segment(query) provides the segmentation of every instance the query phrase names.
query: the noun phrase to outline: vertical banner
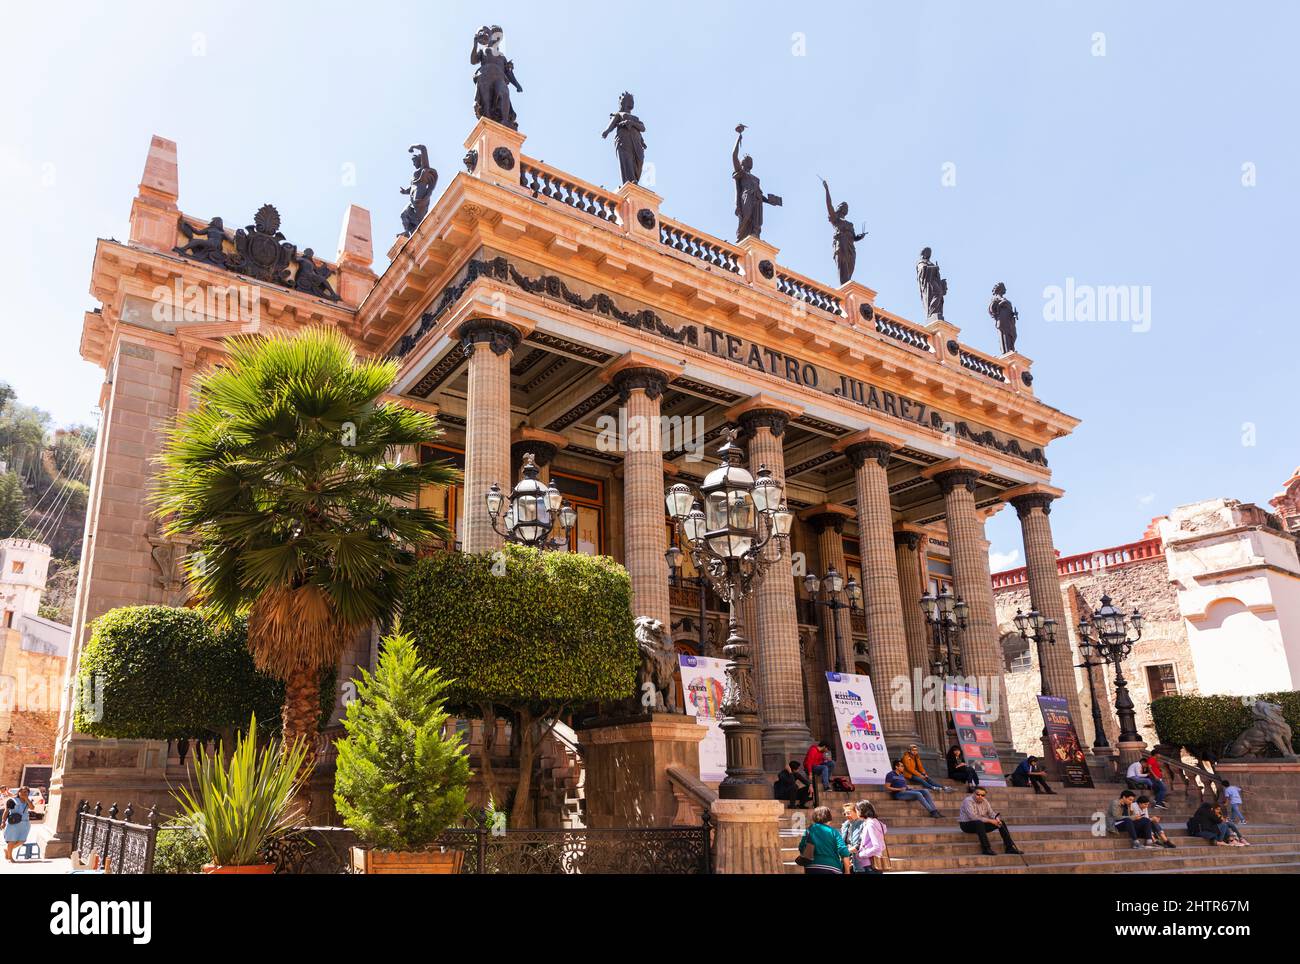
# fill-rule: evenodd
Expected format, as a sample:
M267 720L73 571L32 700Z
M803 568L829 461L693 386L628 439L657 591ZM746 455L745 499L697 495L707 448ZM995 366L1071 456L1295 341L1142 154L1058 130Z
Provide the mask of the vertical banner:
M706 783L721 782L726 776L725 738L720 725L720 706L724 693L726 660L679 653L679 665L681 688L686 713L695 718L697 723L709 727L699 749L700 763L700 779Z
M979 773L981 785L994 786L1006 786L1005 775L995 747L991 727L984 717L984 703L976 683L960 683L956 677L945 680L945 695L947 707L952 718L957 740L968 764Z
M826 672L835 717L840 750L854 784L883 784L886 776L892 769L870 680L867 676Z
M1094 784L1065 698L1039 695L1038 701L1043 718L1053 759L1065 786L1092 788Z

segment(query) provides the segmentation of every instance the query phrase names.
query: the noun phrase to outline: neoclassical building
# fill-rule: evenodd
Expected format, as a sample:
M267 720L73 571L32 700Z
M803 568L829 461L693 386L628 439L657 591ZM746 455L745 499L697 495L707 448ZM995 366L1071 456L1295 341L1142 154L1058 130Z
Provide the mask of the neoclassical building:
M683 651L720 654L721 605L686 572L674 578L664 560L671 536L663 499L666 485L705 477L722 432L735 426L755 472L762 465L785 482L789 507L797 513L791 546L806 571L851 573L862 589L861 607L833 612L808 600L800 572L768 576L745 605L744 628L752 640L762 710L764 762L771 771L830 731L824 672L837 667L871 673L878 695L933 664L933 642L917 600L927 589L948 585L970 605L962 646L965 672L1002 691L1003 663L983 526L986 515L1009 502L1020 515L1033 604L1064 625L1049 513L1061 490L1052 486L1046 449L1078 421L1039 399L1028 357L992 354L966 343L951 321L914 322L876 304L876 292L854 281L833 288L781 265L777 246L752 236L734 244L670 217L656 194L632 182L610 191L526 155L525 134L483 119L466 140L466 161L409 237L398 235L381 274L375 273L370 215L355 205L346 211L336 257L326 262L284 239L293 232L268 205L243 229L181 213L177 145L155 136L131 210L129 237L97 242L80 352L106 372L73 640L79 650L95 617L118 605L185 601L179 563L187 547L159 535L144 499L163 427L190 404L194 374L221 361L226 336L330 325L348 333L360 352L397 359L401 370L392 392L405 403L438 413L446 438L418 457L449 459L463 469L463 484L423 495L451 519L461 549L480 552L499 544L483 505L489 485L511 486L526 452L579 511L572 549L612 555L632 573L636 613L662 619ZM57 775L71 796L130 768L152 780L167 770L165 746L103 743L72 734L65 714ZM891 747L941 741L938 717L903 700L881 699L882 723ZM1059 652L1049 668L1060 692L1075 693L1069 656ZM1003 751L1013 749L1005 713L993 725ZM620 433L632 424L660 425L662 431ZM364 643L348 659L369 661Z

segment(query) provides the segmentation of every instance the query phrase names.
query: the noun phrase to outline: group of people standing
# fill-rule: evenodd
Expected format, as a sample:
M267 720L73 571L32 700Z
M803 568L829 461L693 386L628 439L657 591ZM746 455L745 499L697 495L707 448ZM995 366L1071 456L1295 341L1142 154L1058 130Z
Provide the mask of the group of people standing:
M821 806L813 810L810 823L800 839L797 861L808 874L880 874L887 859L885 838L888 828L877 816L873 805L866 799L853 804L845 804L842 809L843 820L838 830L832 825L833 813L829 807Z

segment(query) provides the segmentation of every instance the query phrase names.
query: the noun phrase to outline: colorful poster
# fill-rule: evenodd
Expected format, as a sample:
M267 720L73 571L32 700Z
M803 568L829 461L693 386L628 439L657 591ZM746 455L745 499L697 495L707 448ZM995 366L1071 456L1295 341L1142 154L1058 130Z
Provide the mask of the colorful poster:
M837 729L839 749L854 784L883 784L886 776L892 768L870 680L868 676L827 672L827 678Z
M973 683L964 683L955 678L944 681L946 704L952 719L957 740L968 764L980 773L980 784L990 786L1006 786L1005 775L995 747L991 726L984 716L985 706L977 685Z
M721 782L726 776L725 738L719 724L721 715L720 707L725 685L725 668L728 660L679 653L679 666L681 689L686 713L696 719L697 723L708 727L708 731L700 746L700 779L706 783Z
M1039 695L1038 701L1043 718L1052 755L1052 761L1065 786L1093 788L1094 784L1066 700L1061 697Z

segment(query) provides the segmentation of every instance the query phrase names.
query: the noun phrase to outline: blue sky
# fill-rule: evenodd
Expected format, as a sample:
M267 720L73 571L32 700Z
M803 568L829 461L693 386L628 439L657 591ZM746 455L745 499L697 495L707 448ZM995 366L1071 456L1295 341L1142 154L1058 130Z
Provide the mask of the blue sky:
M857 279L878 291L881 306L919 318L913 263L921 246L931 245L950 285L946 314L969 344L996 352L998 339L984 310L993 282L1005 281L1020 312L1020 349L1034 360L1039 397L1084 420L1075 434L1050 448L1055 482L1068 491L1052 517L1059 549L1075 553L1138 539L1149 518L1179 504L1223 495L1265 503L1297 464L1295 294L1299 72L1294 54L1300 6L1202 3L678 3L211 3L27 4L8 9L0 136L0 277L5 295L0 377L61 422L84 421L97 400L102 373L77 355L95 237L121 237L152 133L178 141L182 210L242 224L265 201L278 205L290 240L332 255L348 203L372 210L379 261L398 228L410 143L425 142L445 185L455 173L473 120L469 43L485 17L503 25L524 93L515 97L527 153L600 184L619 180L611 142L598 137L623 88L635 93L665 214L725 237L734 230L728 151L740 120L765 189L784 196L785 207L768 210L764 233L787 266L830 283L834 277L818 173L871 234L859 247ZM1150 323L1044 321L1044 289L1072 278L1080 285L1137 285L1150 294ZM1020 564L1018 523L1008 509L988 523L997 563Z

